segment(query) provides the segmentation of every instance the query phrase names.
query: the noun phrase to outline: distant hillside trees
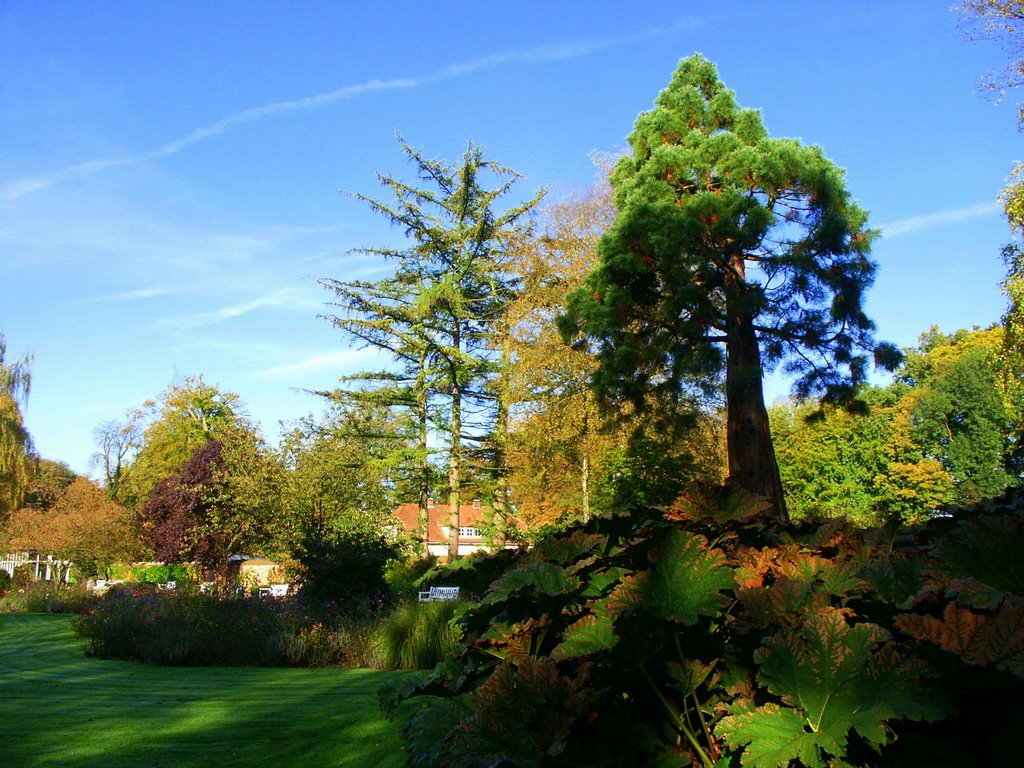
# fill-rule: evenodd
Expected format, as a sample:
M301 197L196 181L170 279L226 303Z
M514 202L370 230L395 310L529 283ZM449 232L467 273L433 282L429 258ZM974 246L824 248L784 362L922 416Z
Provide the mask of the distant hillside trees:
M923 334L917 347L908 350L891 386L868 389L863 395L870 409L865 413L851 413L839 408L816 409L812 404L782 403L771 408L772 425L788 502L795 518L845 517L865 526L893 520L911 523L925 519L943 504L969 505L994 496L1022 480L1017 460L1022 408L1019 388L1007 388L1003 328L943 333L934 328Z

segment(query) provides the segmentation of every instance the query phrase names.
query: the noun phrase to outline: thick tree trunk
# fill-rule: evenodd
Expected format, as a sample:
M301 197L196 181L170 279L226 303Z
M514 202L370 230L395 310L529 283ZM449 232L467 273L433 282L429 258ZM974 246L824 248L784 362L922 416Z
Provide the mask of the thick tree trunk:
M501 367L497 382L497 410L495 422L493 455L494 461L495 481L491 544L492 549L503 549L507 541L509 505L510 494L508 484L507 452L509 429L509 403L510 399L508 377L512 362L511 348L506 335L501 342Z
M590 442L589 419L588 408L584 403L583 422L583 431L580 442L582 447L581 467L582 516L584 522L588 522L591 516L590 493L590 475L589 448Z
M460 517L459 512L460 501L461 439L461 391L459 385L456 381L452 387L451 428L449 467L448 475L449 485L449 517L448 558L450 563L458 558Z
M751 313L743 304L743 262L737 259L736 273L727 283L728 327L726 380L728 483L765 498L770 505L764 515L783 523L789 523L778 466L771 437L768 416L764 401L762 378L763 374L758 341Z
M430 556L429 539L429 517L430 511L428 507L430 472L428 445L428 396L426 382L426 354L421 352L419 363L419 374L416 381L416 401L417 415L419 463L417 483L418 487L418 514L417 527L424 556Z

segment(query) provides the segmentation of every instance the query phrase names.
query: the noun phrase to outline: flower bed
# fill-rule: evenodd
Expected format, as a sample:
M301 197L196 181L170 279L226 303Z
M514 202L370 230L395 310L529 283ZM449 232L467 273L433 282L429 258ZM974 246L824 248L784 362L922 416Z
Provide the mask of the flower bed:
M324 618L321 612L297 599L259 599L254 597L156 590L145 585L114 587L75 622L75 630L88 641L88 652L98 657L132 659L159 664L188 665L301 666L375 666L371 638L376 620L367 615Z

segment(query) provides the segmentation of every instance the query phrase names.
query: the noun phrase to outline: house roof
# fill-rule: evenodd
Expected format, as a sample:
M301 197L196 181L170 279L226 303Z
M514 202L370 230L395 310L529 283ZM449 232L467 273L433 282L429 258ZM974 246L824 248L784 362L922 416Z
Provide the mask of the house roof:
M433 504L428 507L428 543L439 543L448 540L441 528L449 525L449 505ZM418 525L419 507L417 503L407 503L401 505L394 510L393 515L399 519L405 531L415 533ZM483 516L484 508L469 504L459 505L459 523L460 527L480 528L483 523ZM473 542L482 541L483 537L479 536L473 537L461 536L460 539L465 542Z

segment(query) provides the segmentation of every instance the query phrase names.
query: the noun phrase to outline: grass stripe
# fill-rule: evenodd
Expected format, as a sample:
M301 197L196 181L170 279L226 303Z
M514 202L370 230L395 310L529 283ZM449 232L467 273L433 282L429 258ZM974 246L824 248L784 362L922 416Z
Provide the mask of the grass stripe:
M0 766L7 768L164 768L281 766L285 768L309 768L325 766L396 768L405 764L397 724L387 722L377 709L376 691L393 673L366 670L160 667L129 662L91 659L85 655L66 615L0 615Z

